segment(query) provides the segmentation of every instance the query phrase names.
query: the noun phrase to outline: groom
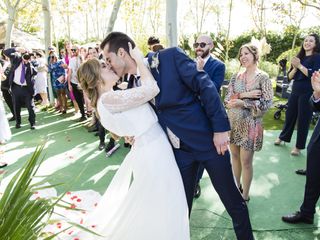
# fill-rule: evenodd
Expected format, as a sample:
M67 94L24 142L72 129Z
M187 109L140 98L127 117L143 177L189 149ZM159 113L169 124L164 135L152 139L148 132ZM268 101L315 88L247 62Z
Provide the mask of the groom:
M230 128L228 119L218 93L212 81L204 71L197 71L196 63L184 54L180 48L168 48L149 57L149 63L152 73L158 84L160 92L155 99L155 107L159 122L171 141L177 163L181 173L188 203L189 211L191 211L193 197L199 165L202 164L208 172L214 187L232 219L237 239L246 240L254 239L253 236L247 207L234 181L228 148L229 139L228 134ZM120 78L127 73L137 75L137 67L135 61L129 56L128 41L134 49L135 45L132 39L122 32L111 32L101 44L106 59Z

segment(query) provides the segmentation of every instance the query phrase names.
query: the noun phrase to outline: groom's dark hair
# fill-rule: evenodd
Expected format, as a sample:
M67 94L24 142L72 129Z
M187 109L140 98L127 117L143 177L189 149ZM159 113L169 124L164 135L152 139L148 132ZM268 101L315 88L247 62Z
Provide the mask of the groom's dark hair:
M132 46L132 48L135 48L135 44L133 40L127 35L125 33L119 32L112 32L107 35L107 36L102 42L100 46L101 49L105 49L104 48L108 43L109 45L109 52L112 52L117 53L118 49L121 48L125 49L129 54L129 51L128 42L130 42Z

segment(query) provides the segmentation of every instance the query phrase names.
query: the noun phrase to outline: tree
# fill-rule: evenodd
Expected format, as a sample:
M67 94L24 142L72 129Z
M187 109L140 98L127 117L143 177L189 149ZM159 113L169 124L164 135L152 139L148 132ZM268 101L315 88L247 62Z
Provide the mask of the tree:
M268 9L266 6L265 0L249 0L251 11L251 15L253 19L253 21L256 27L259 31L261 35L261 36L266 37L267 33L266 20L266 10Z
M298 2L302 5L306 7L309 7L314 8L320 11L320 0L298 0Z
M177 46L177 0L166 0L166 28L167 42L169 47Z
M229 41L231 25L231 20L233 5L233 0L230 0L229 5L229 11L228 24L226 36L226 41L225 56L225 60L228 61L229 57L230 41Z
M204 32L204 28L205 24L209 17L215 14L217 18L217 32L219 32L220 28L219 30L220 25L219 23L221 14L220 13L220 5L216 2L218 1L204 0L190 0L189 3L189 9L186 16L187 20L192 21L191 25L195 27L195 33L198 37L199 34Z
M122 0L116 0L114 4L111 16L109 20L109 23L107 29L107 33L111 32L113 30L115 22L117 18L117 15L119 11L121 3Z
M51 20L51 7L50 0L41 0L42 4L43 13L44 19L44 35L45 43L46 59L48 56L48 50L49 46L52 46L52 41ZM48 81L49 87L48 86L49 92L49 98L51 103L55 102L54 101L53 90L52 91L51 81Z
M292 45L291 49L293 50L295 48L296 44L297 38L301 31L301 24L306 15L306 5L302 5L298 2L294 0L290 0L286 3L282 2L279 2L273 3L273 10L277 11L279 15L278 21L282 22L282 24L289 26L291 26L295 29L294 36L292 41Z
M21 0L16 0L15 3L11 3L11 1L10 0L6 0L4 1L6 9L8 13L8 15L7 26L6 31L5 48L9 48L11 45L11 38L15 20L16 18L16 12L17 14L19 4Z

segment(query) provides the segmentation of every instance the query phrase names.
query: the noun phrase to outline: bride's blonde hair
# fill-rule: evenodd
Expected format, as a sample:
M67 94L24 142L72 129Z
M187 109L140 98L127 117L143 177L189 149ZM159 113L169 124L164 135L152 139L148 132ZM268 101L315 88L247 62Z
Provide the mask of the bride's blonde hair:
M81 85L81 88L87 93L89 98L91 102L92 107L96 108L98 97L99 99L98 86L99 84L103 84L103 82L101 79L101 68L99 60L94 58L86 61L80 66L77 72L77 78Z

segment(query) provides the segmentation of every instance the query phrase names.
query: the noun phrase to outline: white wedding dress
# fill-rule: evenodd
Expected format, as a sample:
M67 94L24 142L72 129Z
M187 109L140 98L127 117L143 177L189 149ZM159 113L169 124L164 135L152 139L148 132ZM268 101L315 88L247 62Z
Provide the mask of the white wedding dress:
M10 140L11 136L11 132L8 121L6 117L5 109L4 106L2 98L2 94L0 91L0 144L5 142L9 140ZM1 87L1 82L0 85Z
M85 226L104 237L98 237L89 233L83 232L76 234L77 239L112 240L190 240L188 213L188 209L182 179L167 137L158 123L156 114L147 102L155 96L159 91L155 81L148 81L140 87L123 91L111 91L103 94L98 101L97 108L102 125L110 131L120 136L135 136L134 144L118 170L106 191L99 202L97 207L84 221Z

